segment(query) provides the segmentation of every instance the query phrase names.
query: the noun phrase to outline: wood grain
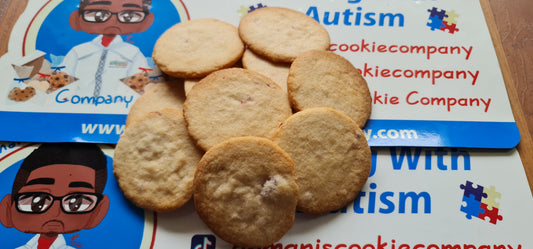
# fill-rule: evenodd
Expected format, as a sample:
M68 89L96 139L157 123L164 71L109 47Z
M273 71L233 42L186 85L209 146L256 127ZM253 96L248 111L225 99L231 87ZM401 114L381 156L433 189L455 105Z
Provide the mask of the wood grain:
M500 64L513 110L514 117L521 133L521 141L517 148L520 154L529 183L530 188L533 192L533 104L529 104L529 97L533 96L533 0L480 0L482 4ZM7 52L9 35L18 17L26 7L28 0L0 0L0 56Z
M28 0L0 0L0 56L6 53L8 49L8 42L11 31L16 21L20 15L26 7Z
M515 120L519 128L521 136L521 140L517 148L520 154L531 192L533 193L533 152L533 146L531 134L532 123L528 123L527 119L524 113L525 106L521 100L529 95L519 94L527 83L524 78L518 76L521 74L532 74L523 65L517 62L512 54L520 53L521 49L513 48L509 41L505 42L500 35L502 27L506 24L496 22L496 16L502 16L506 12L497 12L493 9L502 7L500 0L481 0L485 15L486 20L491 33L492 40L497 54L511 104ZM523 36L519 39L513 40L513 42L523 39ZM492 4L492 2L498 2L498 4ZM531 36L531 33L524 37ZM505 31L507 35L509 31ZM513 20L517 22L520 20Z
M490 3L496 27L499 32L501 42L508 61L512 76L515 82L519 101L528 126L530 136L533 136L533 104L530 105L528 97L533 96L533 73L531 73L533 66L533 1L529 0L515 0L511 1L505 0L490 0Z

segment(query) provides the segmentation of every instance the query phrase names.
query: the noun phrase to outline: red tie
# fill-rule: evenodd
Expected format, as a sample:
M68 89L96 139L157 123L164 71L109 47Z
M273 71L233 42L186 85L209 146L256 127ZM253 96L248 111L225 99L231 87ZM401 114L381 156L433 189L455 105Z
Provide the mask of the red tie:
M37 249L49 249L50 247L57 237L51 238L44 238L40 236L38 240L38 245Z
M113 41L114 37L104 37L106 36L102 37L102 39L101 43L104 47L108 47L111 42Z

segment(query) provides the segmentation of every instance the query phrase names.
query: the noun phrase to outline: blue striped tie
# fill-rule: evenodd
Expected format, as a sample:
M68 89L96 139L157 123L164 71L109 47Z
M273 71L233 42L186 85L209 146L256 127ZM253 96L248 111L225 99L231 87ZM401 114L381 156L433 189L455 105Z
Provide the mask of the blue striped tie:
M104 69L104 67L108 51L109 50L105 49L104 50L100 58L99 62L95 76L95 80L94 97L98 97L100 95L102 84L102 76Z

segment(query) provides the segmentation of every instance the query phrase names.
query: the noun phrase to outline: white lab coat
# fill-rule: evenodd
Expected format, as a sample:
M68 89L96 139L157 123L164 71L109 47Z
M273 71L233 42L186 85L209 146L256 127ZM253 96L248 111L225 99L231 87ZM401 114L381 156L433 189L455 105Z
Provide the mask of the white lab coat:
M108 51L104 66L104 71L102 77L102 86L100 96L112 95L137 94L132 90L119 80L143 71L138 68L147 68L148 64L146 58L138 48L130 43L124 42L120 36L115 37L108 47L101 46L102 34L91 41L74 47L67 53L61 65L66 67L61 70L79 79L67 87L71 90L70 94L76 94L82 96L93 96L95 83L95 76L102 53L107 49Z
M53 243L50 247L50 249L74 249L76 248L67 245L65 239L60 233ZM27 244L17 248L15 249L37 249L38 245L38 240L40 236L39 234L35 236L27 243Z

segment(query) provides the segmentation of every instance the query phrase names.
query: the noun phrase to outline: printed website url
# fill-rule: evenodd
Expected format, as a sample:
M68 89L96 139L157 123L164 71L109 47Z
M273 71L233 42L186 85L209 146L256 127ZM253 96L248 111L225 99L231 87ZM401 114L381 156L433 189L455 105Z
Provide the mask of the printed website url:
M367 129L363 130L365 136L367 140L372 139L418 139L418 135L416 130L404 129L381 129L377 130ZM119 135L122 134L125 128L125 124L93 124L83 123L81 129L83 134L98 134L102 135L117 134Z
M406 129L380 129L376 131L375 131L371 129L364 129L363 131L367 140L374 139L418 139L418 135L416 130Z
M106 135L115 134L119 135L123 133L125 126L124 124L91 124L83 123L82 122L81 127L82 134L93 134Z
M492 244L486 243L482 244L468 243L447 244L431 243L420 243L416 244L402 243L396 239L383 239L381 235L378 235L377 242L364 244L352 243L354 244L346 243L330 243L324 242L320 239L317 239L316 242L309 243L289 244L276 243L269 246L256 249L522 249L522 244ZM231 249L251 249L249 248L244 248L235 246Z

